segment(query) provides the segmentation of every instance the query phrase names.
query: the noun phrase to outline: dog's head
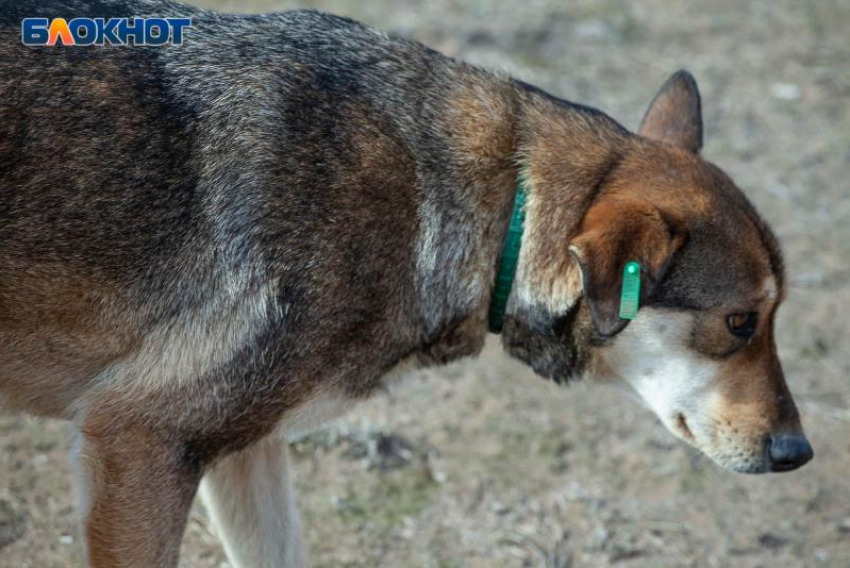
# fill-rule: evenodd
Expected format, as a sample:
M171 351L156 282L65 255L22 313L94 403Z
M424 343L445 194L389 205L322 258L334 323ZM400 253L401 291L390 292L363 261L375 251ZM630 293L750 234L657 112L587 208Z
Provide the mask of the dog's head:
M526 235L503 337L508 351L531 364L537 372L560 381L578 373L617 377L628 383L671 431L729 469L749 473L793 470L813 457L778 360L773 329L777 309L784 295L784 276L778 243L740 190L721 170L700 158L702 131L699 94L693 78L680 71L664 85L647 112L638 136L615 135L619 150L596 152L607 157L594 166L596 186L585 193L583 206L573 198L534 194L535 172L531 166ZM641 308L633 321L618 317L624 265L632 259L642 264ZM583 211L580 219L568 219L577 206ZM559 224L569 228L558 235Z

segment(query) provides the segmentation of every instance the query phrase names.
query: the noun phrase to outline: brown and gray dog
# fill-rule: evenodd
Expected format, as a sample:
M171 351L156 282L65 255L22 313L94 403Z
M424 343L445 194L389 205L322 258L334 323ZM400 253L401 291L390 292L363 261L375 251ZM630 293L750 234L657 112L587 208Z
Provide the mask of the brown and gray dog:
M520 175L527 185L526 227L502 336L506 351L559 383L579 375L622 378L673 433L731 470L750 473L796 469L812 457L778 359L772 329L785 281L777 241L738 188L721 170L700 158L702 131L698 87L686 71L671 76L651 105L637 135L599 111L555 98L529 85L452 60L411 41L393 38L346 19L308 11L262 16L225 16L160 0L0 0L0 395L7 407L70 420L78 433L78 488L90 563L97 567L175 567L188 510L199 487L235 567L292 567L304 564L298 517L294 510L285 437L315 426L369 396L407 365L432 365L479 353L487 333L488 307ZM32 17L189 16L195 21L182 47L24 47L20 19ZM643 264L642 308L631 323L617 316L623 265L631 259Z

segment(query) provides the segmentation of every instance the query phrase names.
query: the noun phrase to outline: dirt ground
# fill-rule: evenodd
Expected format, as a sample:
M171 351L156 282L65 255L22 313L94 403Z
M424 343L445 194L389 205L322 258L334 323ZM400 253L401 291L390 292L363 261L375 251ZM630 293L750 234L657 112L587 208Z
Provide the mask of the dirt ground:
M295 445L299 495L313 567L527 567L808 566L850 567L850 326L846 325L850 295L850 41L850 2L845 0L715 1L467 0L325 0L306 2L200 0L196 3L231 11L261 11L310 6L354 17L393 33L410 36L444 52L490 68L503 70L563 97L597 106L634 129L653 94L670 72L685 66L697 76L703 92L708 157L728 170L773 225L785 249L791 292L778 317L778 346L817 458L800 472L750 477L723 472L670 437L648 412L612 388L589 385L556 388L503 356L495 341L479 361L421 374L351 412L342 422ZM61 423L0 414L0 566L6 568L79 566L81 561L67 467L67 432ZM184 539L183 567L228 566L200 506L195 507Z

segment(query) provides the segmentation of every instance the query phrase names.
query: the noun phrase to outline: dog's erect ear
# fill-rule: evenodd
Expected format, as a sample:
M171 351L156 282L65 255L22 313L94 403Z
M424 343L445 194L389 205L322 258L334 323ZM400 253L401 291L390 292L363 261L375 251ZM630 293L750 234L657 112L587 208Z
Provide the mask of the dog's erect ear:
M690 73L681 69L667 80L653 100L643 120L638 133L643 136L673 144L697 154L703 145L703 132L700 97L696 81Z
M650 204L638 204L628 201L598 204L589 210L584 219L581 233L570 243L570 250L578 261L581 270L584 296L589 306L594 325L602 337L608 337L618 334L630 321L619 317L620 298L625 265L630 261L638 261L641 266L641 304L650 296L677 252L687 240L687 229L679 222L664 214Z

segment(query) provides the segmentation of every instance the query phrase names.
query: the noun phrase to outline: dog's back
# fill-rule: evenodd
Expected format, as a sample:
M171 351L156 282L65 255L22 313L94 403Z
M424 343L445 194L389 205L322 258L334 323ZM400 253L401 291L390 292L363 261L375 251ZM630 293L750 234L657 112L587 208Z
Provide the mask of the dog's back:
M479 300L490 273L463 269L493 265L498 237L475 248L477 206L449 189L468 185L454 159L451 93L467 77L490 77L418 45L386 36L345 19L311 12L293 12L264 17L226 16L157 1L0 2L0 401L18 409L72 419L81 434L77 460L90 561L99 567L175 564L187 509L202 473L207 472L210 511L217 517L229 551L245 565L294 565L301 554L286 476L285 447L255 445L270 470L247 481L241 466L230 472L227 459L211 472L212 460L258 441L284 421L289 429L323 421L375 389L391 369L411 358L447 359L476 351L483 341L483 327L471 337L453 332ZM67 47L36 48L21 45L22 17L118 17L189 16L194 20L182 46L105 48ZM279 498L238 513L232 511L234 491L266 491L273 485ZM245 511L286 530L288 537L251 532ZM243 545L263 537L263 548Z
M246 349L264 352L266 361L295 360L304 343L314 350L386 335L372 369L346 388L365 392L423 333L440 334L440 330L409 318L417 290L426 290L448 311L456 308L444 283L418 281L413 273L422 191L438 191L452 175L449 127L441 122L453 80L475 72L419 45L386 36L346 19L308 11L256 17L213 14L165 2L6 2L0 15L0 120L0 306L5 322L0 331L0 381L11 404L47 414L74 414L73 403L98 381L164 382L208 371ZM194 25L181 47L35 48L20 44L20 18L70 15L90 17L139 16L192 16ZM420 317L441 319L432 305ZM162 363L152 363L156 351L165 351ZM377 327L393 328L393 334L375 334ZM456 253L446 261L462 262Z

